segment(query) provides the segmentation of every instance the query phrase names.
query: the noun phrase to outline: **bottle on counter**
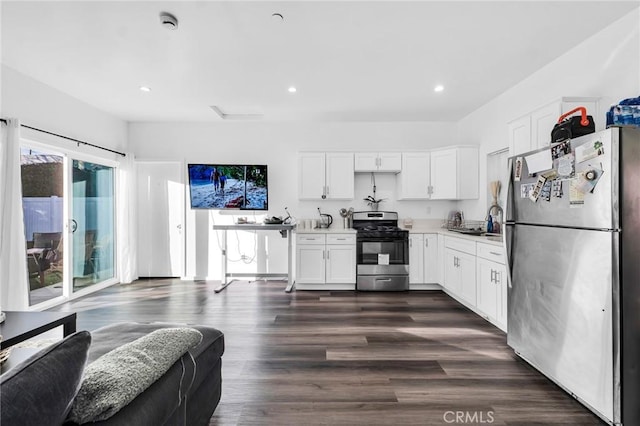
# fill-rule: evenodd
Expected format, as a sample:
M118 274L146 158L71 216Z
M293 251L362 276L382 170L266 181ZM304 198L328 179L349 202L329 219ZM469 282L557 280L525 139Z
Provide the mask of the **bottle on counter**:
M488 233L493 233L493 221L492 216L490 213L488 216L486 231Z

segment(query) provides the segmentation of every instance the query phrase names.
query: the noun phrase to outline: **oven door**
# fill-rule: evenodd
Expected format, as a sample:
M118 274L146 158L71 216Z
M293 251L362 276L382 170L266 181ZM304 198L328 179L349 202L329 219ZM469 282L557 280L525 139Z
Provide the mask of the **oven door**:
M393 237L359 237L357 240L357 265L408 265L409 261L408 256L408 239Z

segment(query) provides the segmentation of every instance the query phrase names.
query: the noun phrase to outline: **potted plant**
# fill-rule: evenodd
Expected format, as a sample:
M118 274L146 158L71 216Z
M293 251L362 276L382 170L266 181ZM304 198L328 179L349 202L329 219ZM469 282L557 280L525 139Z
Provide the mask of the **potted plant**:
M379 203L385 200L383 199L377 199L370 195L363 199L363 200L367 202L367 204L371 209L373 211L378 211Z

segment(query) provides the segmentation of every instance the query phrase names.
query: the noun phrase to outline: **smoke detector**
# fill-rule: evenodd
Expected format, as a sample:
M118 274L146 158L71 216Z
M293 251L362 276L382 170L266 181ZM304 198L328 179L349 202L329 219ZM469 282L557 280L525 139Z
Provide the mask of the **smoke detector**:
M173 15L167 12L161 12L159 16L160 18L160 22L163 27L170 30L176 30L178 27L178 22L177 18Z

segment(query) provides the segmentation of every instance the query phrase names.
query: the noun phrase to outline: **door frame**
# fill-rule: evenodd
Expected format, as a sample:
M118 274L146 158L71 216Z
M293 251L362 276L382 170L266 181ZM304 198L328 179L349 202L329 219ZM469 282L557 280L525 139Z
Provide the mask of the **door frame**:
M119 282L117 238L114 238L114 277L105 280L78 291L73 292L72 269L73 238L71 238L71 205L73 196L72 187L72 160L78 160L96 163L114 168L114 235L117 235L118 188L119 182L118 172L119 162L115 160L63 147L52 141L40 141L29 136L20 136L20 148L27 147L52 153L63 157L63 195L65 199L63 205L63 233L65 240L63 247L63 268L62 295L27 307L28 311L37 311L44 310L95 292L108 287ZM24 290L29 291L28 287Z

